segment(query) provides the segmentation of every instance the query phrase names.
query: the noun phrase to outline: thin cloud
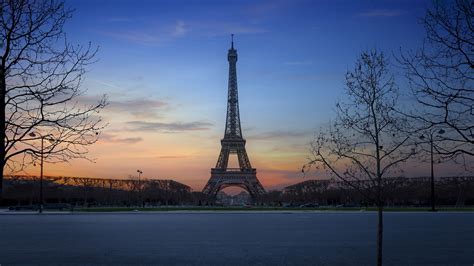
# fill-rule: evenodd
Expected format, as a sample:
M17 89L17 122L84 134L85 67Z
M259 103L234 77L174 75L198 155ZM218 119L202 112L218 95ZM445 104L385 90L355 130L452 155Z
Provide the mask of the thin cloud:
M142 26L131 29L112 31L103 31L99 34L120 40L146 46L159 46L170 42L179 38L183 38L191 33L191 27L193 35L210 37L226 35L233 33L236 34L256 34L269 32L268 30L255 24L246 24L223 21L208 21L206 22L188 21L179 20L174 23L158 28L154 26L156 23L152 21L148 21L146 26Z
M208 33L208 35L215 36L227 35L232 33L237 35L242 34L255 34L264 33L268 32L268 30L259 26L253 25L248 25L232 23L211 23L209 24L202 24L201 27L203 31Z
M137 143L142 141L144 140L140 137L136 137L120 138L116 135L105 133L101 133L99 137L99 142L106 143L117 143L132 144Z
M173 36L177 37L181 37L185 35L188 31L188 29L186 25L183 21L178 21L175 25L174 30L172 34Z
M134 43L147 46L158 46L175 39L180 38L184 36L189 33L189 25L183 21L179 20L173 24L169 24L162 27L157 27L153 25L157 24L152 20L146 22L147 26L136 26L136 28L124 30L112 31L107 31L101 32L101 34L116 39Z
M161 156L157 156L157 158L162 159L174 159L187 158L190 156L182 155L163 155Z
M110 98L112 97L107 97L107 105L104 110L104 113L110 114L114 114L118 113L131 116L135 119L150 118L159 118L163 112L170 109L169 103L164 101L155 99L147 98L139 98L127 100L114 100ZM101 97L93 95L83 95L77 98L78 103L86 106L90 106L96 104Z
M360 13L357 14L358 17L374 18L381 17L379 18L388 17L395 17L404 15L406 12L402 10L398 9L374 9L376 10L372 10Z
M149 46L155 46L161 44L163 41L163 37L160 37L160 34L153 32L144 30L140 30L136 29L138 30L121 31L117 32L102 32L103 35L114 38L115 39L122 40L139 44Z
M97 105L102 98L103 97L105 96L101 95L81 95L75 98L78 105L88 106L92 106Z
M158 112L163 110L169 107L168 103L160 100L148 99L132 99L134 100L116 101L109 101L109 105L105 110L115 112L127 113L137 118L154 118L158 117Z
M304 139L308 141L305 143L298 143L300 144L293 143L287 143L282 145L278 145L271 148L270 151L272 152L285 153L289 155L291 154L295 156L299 156L300 155L297 155L302 153L307 154L307 152L310 146L309 135L308 133L308 138Z
M129 131L153 131L174 132L193 131L197 131L208 130L213 124L206 122L174 122L170 123L158 122L136 121L130 121L125 124L130 127L126 129Z
M246 23L240 23L225 21L195 21L193 22L189 22L185 25L191 25L193 30L193 34L199 36L212 37L229 35L232 33L237 35L266 33L268 30L258 25Z
M270 131L266 132L254 134L248 137L249 139L262 140L271 140L275 139L292 138L300 138L310 136L314 133L313 132L305 131Z
M164 101L153 99L139 98L128 100L113 100L108 97L108 105L105 107L104 112L109 113L120 113L127 114L135 118L156 118L160 117L159 113L169 108L169 104ZM78 98L78 103L86 106L90 106L96 104L100 98L99 96L89 95L84 95L79 97Z
M113 89L123 90L125 89L121 87L111 83L100 80L92 79L89 80L93 82L94 82L100 85L112 88Z

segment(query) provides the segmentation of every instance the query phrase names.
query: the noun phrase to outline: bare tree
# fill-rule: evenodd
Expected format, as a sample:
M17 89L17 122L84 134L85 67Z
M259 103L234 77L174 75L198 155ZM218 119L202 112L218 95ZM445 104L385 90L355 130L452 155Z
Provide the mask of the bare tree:
M445 158L454 158L460 156L474 156L474 41L474 0L457 0L455 1L434 1L434 5L422 20L427 34L424 46L414 53L407 52L401 55L400 61L406 69L408 78L413 92L418 103L417 110L407 115L417 120L423 131L431 132L446 131L442 136L438 137L434 146L436 152Z
M67 161L74 158L85 158L87 146L96 142L98 133L104 127L97 113L106 105L105 96L93 105L80 104L77 98L85 92L79 88L85 72L85 67L93 61L97 51L89 46L74 46L69 43L63 30L64 23L71 17L72 10L67 9L62 1L48 0L0 0L1 13L0 26L0 102L0 133L1 147L0 152L2 175L0 182L0 198L2 193L1 185L5 171L17 171L40 156L44 156L49 161ZM40 148L43 140L45 145L43 149Z
M370 202L376 205L378 210L377 243L377 264L382 265L383 221L384 193L386 188L382 185L384 179L399 174L400 169L398 165L411 157L413 153L409 137L405 135L403 129L407 126L404 117L396 112L398 92L393 76L389 72L389 62L383 53L374 50L362 53L355 66L354 70L346 73L346 89L347 101L336 104L337 116L334 122L326 129L322 129L316 137L312 144L312 157L308 164L304 166L303 171L312 166L325 170L332 176L342 181L359 192Z

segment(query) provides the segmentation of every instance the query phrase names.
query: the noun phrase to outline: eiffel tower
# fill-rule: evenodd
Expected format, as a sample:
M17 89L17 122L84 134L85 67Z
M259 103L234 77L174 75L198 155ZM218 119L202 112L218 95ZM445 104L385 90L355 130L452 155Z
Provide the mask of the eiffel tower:
M226 124L224 137L221 141L221 151L215 168L211 168L211 176L203 190L204 193L210 196L215 197L219 191L227 187L232 186L240 187L248 191L252 198L265 193L265 190L257 178L256 173L256 169L252 167L245 148L246 141L243 137L241 128L239 111L236 68L237 56L237 52L234 48L233 37L232 33L231 49L228 50L229 74L228 88L227 111ZM228 168L229 154L236 154L240 168Z

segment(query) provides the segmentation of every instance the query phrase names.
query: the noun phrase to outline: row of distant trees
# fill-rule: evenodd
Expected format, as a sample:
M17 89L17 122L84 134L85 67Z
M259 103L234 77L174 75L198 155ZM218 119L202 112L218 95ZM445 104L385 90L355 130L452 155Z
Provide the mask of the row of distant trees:
M203 200L202 196L192 192L190 187L181 183L171 180L164 180L112 179L54 176L46 176L43 181L43 185L44 203L68 203L74 206L81 206L85 207L98 206L152 206L169 205L198 204L200 200ZM38 204L39 198L40 181L38 177L26 176L9 176L5 179L4 204L13 205L33 205Z
M370 207L374 206L374 202L368 200L358 191L347 185L345 182L333 180L308 180L297 184L289 186L280 191L271 191L259 198L259 203L269 206L300 206L306 204L317 204L321 206L335 206L339 205L359 207ZM386 201L385 206L400 206L427 207L430 203L430 177L424 177L412 178L396 177L398 178L385 179L383 186ZM469 177L445 177L437 179L435 185L437 193L436 201L438 206L453 206L462 207L467 205L471 206L474 205L474 176ZM371 182L367 180L361 182Z
M87 207L110 206L134 206L191 205L197 206L218 204L215 198L210 198L200 192L193 192L189 186L172 180L105 179L99 178L67 177L47 176L43 182L44 204L67 203L73 206ZM289 186L280 191L271 191L256 198L253 203L258 205L271 206L298 206L306 204L358 206L374 206L373 202L368 201L355 189L343 182L334 180L308 180L297 184ZM411 178L398 177L384 180L383 189L386 196L386 206L428 206L430 202L429 183L429 177ZM461 207L467 205L474 205L474 176L469 177L446 177L440 178L436 181L437 199L437 205ZM38 177L26 176L8 176L5 181L5 203L12 206L19 205L38 205L40 185Z
M208 197L200 192L193 192L190 187L181 183L171 180L106 179L77 177L48 176L43 180L44 203L68 203L74 206L88 207L107 206L136 206L191 205L197 206L217 204L216 199ZM254 204L269 206L299 206L305 204L361 206L373 206L373 202L369 202L357 191L343 182L334 180L310 180L289 186L280 191L271 191L255 199ZM416 178L406 178L400 177L384 180L384 189L388 206L427 206L430 201L428 185L430 181L428 177ZM438 179L436 183L437 197L437 204L444 206L457 206L474 205L474 177L446 177ZM5 183L5 195L4 204L11 205L38 205L40 184L39 178L30 176L7 176Z
M321 128L312 144L312 158L302 170L306 171L311 167L324 171L343 182L363 196L366 201L376 205L378 209L377 238L377 265L382 265L383 219L383 208L389 201L384 189L385 178L403 175L403 164L427 151L431 156L432 163L434 153L443 160L453 160L464 164L463 166L472 171L474 148L474 0L457 0L455 1L434 1L433 6L422 20L426 35L424 46L415 51L401 51L395 58L395 64L390 63L386 55L382 51L372 50L362 53L356 63L354 69L347 72L345 78L346 99L336 104L336 117L328 127ZM399 86L391 70L396 65L404 70L408 86L411 91L411 99L403 102L398 101L400 94Z

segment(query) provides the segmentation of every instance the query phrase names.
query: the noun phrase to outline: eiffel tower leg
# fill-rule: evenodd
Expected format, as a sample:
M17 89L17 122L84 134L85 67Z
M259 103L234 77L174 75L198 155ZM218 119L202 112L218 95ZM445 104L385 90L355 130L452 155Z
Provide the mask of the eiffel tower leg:
M250 161L246 152L245 147L242 147L238 149L237 152L239 164L241 169L250 169L252 168L250 162Z
M227 168L228 164L230 150L226 148L222 147L221 150L216 166L216 168L225 169Z

